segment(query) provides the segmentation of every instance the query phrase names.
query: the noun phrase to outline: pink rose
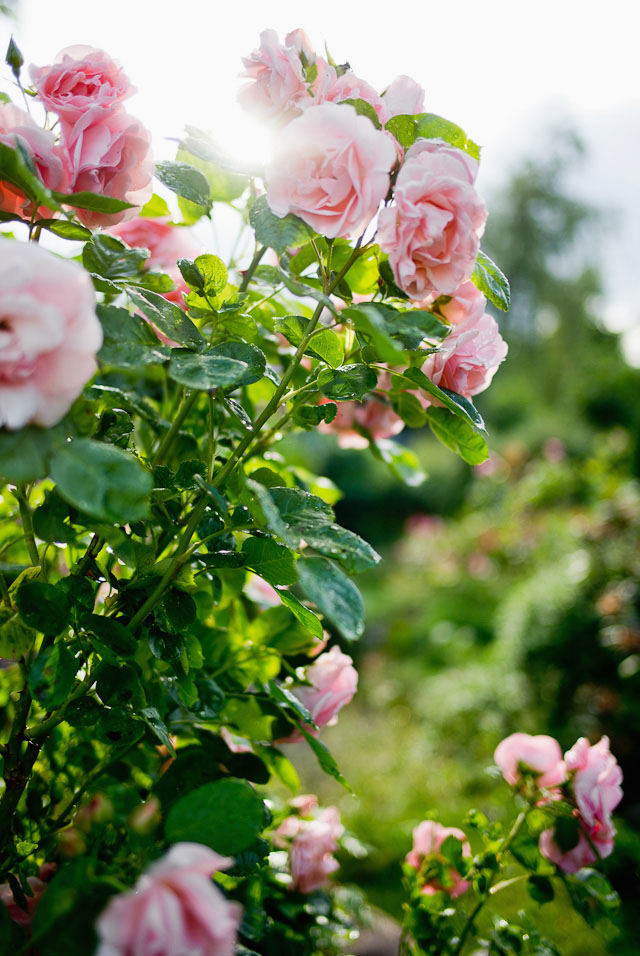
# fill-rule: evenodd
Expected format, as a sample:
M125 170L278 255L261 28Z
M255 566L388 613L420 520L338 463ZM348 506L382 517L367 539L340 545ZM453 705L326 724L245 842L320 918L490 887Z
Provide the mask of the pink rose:
M383 100L390 117L398 115L415 115L421 113L424 108L424 89L410 77L405 75L397 76L383 94Z
M260 46L242 61L246 71L241 75L252 81L242 87L238 94L238 100L243 107L266 118L280 116L298 107L303 100L310 98L307 86L301 55L310 63L314 58L310 42L302 30L298 29L287 35L284 45L280 44L275 30L269 29L260 33Z
M155 218L137 217L113 227L110 231L131 247L149 248L150 256L145 265L157 268L169 274L173 281L175 288L162 294L167 299L186 311L185 296L190 290L177 267L177 260L183 258L194 259L201 251L199 246L188 229L171 225L165 218L159 217Z
M30 927L33 914L45 889L47 884L37 877L30 876L26 879L34 895L32 897L26 896L27 904L27 911L23 910L15 901L12 889L8 883L0 884L0 902L6 906L10 919L21 926Z
M66 191L67 176L64 168L61 151L56 145L53 133L38 127L28 114L11 104L0 104L0 142L15 149L18 141L32 159L37 172L46 187L52 190ZM0 210L30 218L33 211L32 205L23 192L8 182L0 181ZM51 214L45 207L41 207L39 213L45 218Z
M431 380L435 384L469 398L485 390L490 384L499 366L506 356L508 348L501 336L496 322L487 312L477 320L472 316L454 327L437 352L432 353L423 365L422 370Z
M95 312L95 295L91 281L85 270L75 262L62 259L36 245L2 239L0 250L0 426L16 430L30 423L48 427L60 420L97 368L96 355L102 343L102 329Z
M338 437L338 443L341 448L366 448L369 444L368 439L361 434L355 426L360 425L372 435L373 439L390 438L403 430L405 423L389 406L372 398L361 402L337 402L338 410L332 422L320 424L318 429L326 433L335 433ZM330 400L326 399L320 403L325 404Z
M306 894L326 885L331 874L338 869L339 864L332 855L338 847L338 841L344 832L337 807L327 807L311 820L296 816L286 818L274 834L274 845L283 846L290 840L290 865L292 881L290 889Z
M382 126L389 120L390 115L385 101L370 84L349 71L338 77L334 67L329 65L319 81L314 87L314 103L319 104L327 102L339 103L348 99L362 99L373 107Z
M495 763L501 770L506 781L513 786L517 786L522 779L523 773L528 772L536 776L538 787L551 788L566 781L566 769L559 744L554 738L544 735L533 736L525 733L514 733L498 744L494 756Z
M77 217L89 228L108 226L134 218L151 196L154 169L150 149L151 135L139 121L120 109L110 112L96 106L89 108L73 125L62 122L62 141L70 176L70 187L73 192L86 191L130 202L135 207L115 214L106 214L88 210L76 210Z
M90 107L97 106L104 110L111 110L135 92L121 67L103 51L89 46L78 45L63 49L57 56L53 65L42 67L31 66L30 70L32 79L39 98L46 109L58 114L67 123L76 122Z
M448 301L442 300L437 304L438 310L443 317L452 325L459 325L466 321L473 325L479 322L485 312L486 304L486 296L470 281L466 281L458 288Z
M420 823L413 831L413 847L406 857L406 863L419 872L426 861L431 857L442 862L446 862L445 858L438 854L439 849L448 837L453 836L462 843L462 853L464 857L471 857L471 849L464 832L457 828L446 827L435 821L427 820ZM459 872L449 866L450 886L444 886L435 878L428 878L424 884L422 892L428 895L432 895L439 891L443 891L453 898L460 896L471 886L470 882L463 880Z
M555 841L555 830L544 831L540 838L540 852L566 872L575 872L583 866L595 862L597 858L594 848L601 859L609 856L613 851L615 831L611 818L611 814L622 798L622 772L609 747L609 739L605 736L593 747L586 738L580 738L564 756L570 782L570 790L575 800L578 819L581 829L577 845L564 852Z
M338 711L350 702L357 690L358 674L353 665L352 658L342 653L336 645L330 651L321 653L307 669L306 676L310 686L294 687L294 693L311 714L317 727L332 726L336 724ZM278 742L284 743L294 743L303 739L300 731L296 730L291 734ZM310 732L316 735L318 731L313 731L309 728Z
M293 120L280 134L276 154L266 172L267 199L272 212L281 218L292 212L321 234L329 238L358 236L376 213L389 188L389 172L395 161L396 151L390 138L373 126L370 120L357 114L354 108L346 104L325 103L310 108Z
M147 869L131 891L113 897L97 921L96 926L100 942L95 956L177 956L181 954L201 954L205 956L232 956L242 909L238 904L227 900L211 880L212 873L229 867L232 861L197 843L178 843L163 857Z
M408 151L397 178L393 193L394 203L381 211L378 222L378 241L383 251L387 253L396 282L412 299L421 300L433 291L452 295L472 274L486 220L486 209L474 186L478 163L465 153L438 140L418 140Z

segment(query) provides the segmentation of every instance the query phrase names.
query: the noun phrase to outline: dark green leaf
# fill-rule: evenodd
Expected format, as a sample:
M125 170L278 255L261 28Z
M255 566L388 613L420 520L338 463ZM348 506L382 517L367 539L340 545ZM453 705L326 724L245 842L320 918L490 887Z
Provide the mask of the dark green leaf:
M131 248L115 236L105 233L97 233L91 242L87 242L83 248L82 258L84 267L91 273L96 274L110 280L117 281L139 277L149 256L149 249Z
M140 710L139 714L155 735L167 749L171 755L175 757L176 753L171 736L167 727L156 708L152 707L147 707Z
M322 623L316 615L306 607L292 594L287 590L275 588L282 602L294 615L301 624L316 638L321 639L323 635L323 630Z
M170 810L166 821L165 834L168 841L174 843L186 841L202 843L222 854L231 855L241 852L255 843L264 825L263 801L247 782L234 779L223 779L206 784L177 801Z
M502 311L508 311L511 304L510 286L508 280L499 268L484 252L479 250L471 280L481 292L483 292L492 304Z
M574 907L590 925L594 925L601 916L613 917L620 907L620 899L617 893L602 874L593 868L583 868L575 874L566 874L563 878Z
M54 439L57 435L49 429L45 429L34 426L29 426L18 431L9 431L0 429L0 475L8 481L17 483L34 480L45 476L48 471L48 462L54 446Z
M64 629L68 621L70 608L67 594L56 586L37 580L31 580L21 583L16 593L16 602L22 618L27 625L47 635L57 635Z
M50 209L60 209L54 195L46 188L41 180L32 168L33 164L28 153L20 147L19 142L16 136L16 148L12 148L4 143L0 143L0 181L9 182L20 190L39 207L43 205Z
M91 231L85 227L77 223L64 219L41 219L37 221L37 225L64 239L84 241L91 239L92 235Z
M246 557L246 566L273 585L289 585L295 582L298 576L293 554L288 548L268 538L248 537L242 545L242 552Z
M54 192L55 199L60 203L74 207L108 214L121 212L127 209L134 208L134 204L129 203L109 196L99 195L86 191L82 191L77 193L69 194Z
M364 605L359 591L353 582L335 565L324 558L315 557L299 559L297 566L300 582L308 597L333 624L346 640L357 640L364 632Z
M326 746L303 727L299 727L301 731L315 755L322 770L335 779L351 793L352 789L341 773L337 765L335 760Z
M28 682L33 697L49 711L63 703L74 688L78 664L61 641L46 648L39 653L30 670Z
M528 876L527 885L527 890L532 899L541 904L551 902L554 898L554 890L552 882L548 877L535 874Z
M406 380L434 397L449 410L475 428L486 430L482 417L470 400L450 390L442 388L436 385L418 368L410 368L401 373L391 372L394 386L402 380Z
M148 511L148 501L153 485L152 475L134 456L117 447L86 439L78 439L59 448L52 459L51 473L63 498L76 507L95 516L121 525L145 517Z
M227 341L216 346L210 350L208 354L220 356L246 363L248 370L236 384L241 385L247 385L255 383L265 376L266 358L263 352L255 346L244 342Z
M254 201L249 213L249 222L255 232L256 240L263 245L271 247L278 253L283 253L287 248L302 245L308 242L315 234L311 228L299 218L291 214L281 218L277 217L269 208L266 196L260 196Z
M213 388L237 385L245 378L249 366L244 362L212 352L200 353L195 353L191 351L173 349L168 368L168 374L174 380L190 388L205 390Z
M476 465L486 460L488 456L488 449L485 440L473 428L467 421L457 417L444 408L429 408L427 412L428 422L433 432L442 443L458 454L466 462L471 465Z
M303 532L303 536L308 546L327 556L339 561L350 573L358 573L376 566L381 560L380 556L366 541L356 534L336 524L332 524L317 530L313 528L308 528Z
M124 368L140 368L145 366L164 362L171 351L169 347L161 345L157 337L147 322L138 315L132 314L126 309L112 306L98 305L97 312L104 331L104 341L98 357L103 364Z
M338 408L337 404L330 402L317 405L298 405L294 407L292 418L295 423L306 430L323 422L331 423L335 418Z
M26 655L32 649L36 636L35 632L24 624L19 615L3 611L0 615L0 657L10 660L18 660Z
M374 370L363 364L354 364L341 367L335 370L323 369L318 377L317 383L319 388L326 397L338 401L362 399L366 394L374 389L377 383L377 376Z
M188 316L177 306L158 294L147 290L135 290L129 286L127 291L131 300L156 327L172 340L186 347L201 351L205 346L205 340Z
M20 72L24 62L23 56L19 48L11 36L5 59L6 64L10 66L13 74L17 81L19 82Z
M33 513L33 523L36 536L44 541L50 542L69 543L75 539L75 532L66 520L69 516L69 506L58 494L54 488L45 492L45 500Z
M109 618L96 614L89 614L82 618L82 628L87 632L101 654L105 653L108 660L131 656L136 652L138 642L131 632L117 619Z
M209 195L210 188L207 179L200 171L190 164L182 162L163 161L156 164L155 175L164 185L179 196L207 209L211 206Z
M95 880L90 869L90 860L84 859L77 862L73 861L60 868L47 887L35 910L32 925L31 942L40 956L84 956L95 951L98 944L94 926L99 914L104 910L108 899L114 892L114 887L107 879L102 882Z
M310 712L290 690L282 686L275 681L270 681L268 685L270 694L274 700L284 704L289 708L306 724L310 725L313 729L317 729L315 722Z

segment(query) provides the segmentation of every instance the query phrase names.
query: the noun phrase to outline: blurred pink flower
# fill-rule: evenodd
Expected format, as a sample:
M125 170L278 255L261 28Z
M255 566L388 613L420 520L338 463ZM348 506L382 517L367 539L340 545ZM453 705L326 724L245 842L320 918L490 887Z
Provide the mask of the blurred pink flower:
M227 900L211 879L212 873L229 867L233 861L198 843L178 843L162 858L147 868L131 891L113 897L97 921L96 926L100 942L95 956L177 956L181 954L200 954L208 956L231 956L234 950L241 911L239 904Z
M78 263L60 258L35 244L0 239L0 425L14 430L30 423L48 427L61 419L97 368L96 355L102 343L102 329L95 311L95 294L89 275Z
M452 295L472 274L487 213L483 202L474 187L478 166L477 160L439 140L420 139L408 150L393 190L393 202L379 213L377 238L381 249L389 255L389 262L397 284L413 299L422 300L432 292Z
M104 110L112 110L135 92L123 70L105 51L88 46L77 45L65 48L58 53L53 65L42 67L30 66L30 72L38 97L46 109L57 114L67 123L76 121L91 107L98 106Z
M446 839L451 836L459 840L462 844L462 853L464 857L471 857L470 846L463 831L457 828L446 827L435 821L427 820L420 823L413 831L413 847L406 857L406 863L419 872L425 860L432 856L444 863L445 858L439 855L440 848ZM452 867L448 867L452 886L444 886L436 879L427 879L422 888L422 892L428 895L432 895L439 891L443 891L455 899L464 893L472 885L467 881L463 880L459 872Z
M544 735L531 735L524 733L514 733L499 743L494 754L495 762L502 772L506 781L513 786L517 786L522 779L523 773L530 772L535 776L539 787L549 788L563 783L566 779L566 769L560 746L554 738Z
M338 841L344 832L337 807L327 807L310 820L297 816L287 817L274 834L274 845L285 846L289 844L291 879L291 889L303 893L309 893L326 885L331 874L340 866L332 855L338 847ZM310 811L313 808L309 805L306 809Z

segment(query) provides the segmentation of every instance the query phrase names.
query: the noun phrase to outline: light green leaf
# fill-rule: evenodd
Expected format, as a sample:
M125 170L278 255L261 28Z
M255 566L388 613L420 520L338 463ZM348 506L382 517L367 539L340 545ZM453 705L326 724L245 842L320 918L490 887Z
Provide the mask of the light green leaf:
M246 375L249 367L246 362L209 352L203 353L195 353L188 350L177 350L173 349L168 368L168 375L174 380L190 388L203 390L239 384Z
M189 163L169 161L163 161L156 164L155 169L155 175L164 185L179 196L207 209L211 207L209 196L210 187L206 177L197 169Z
M250 569L273 585L289 585L295 582L298 577L293 553L286 547L268 538L252 537L246 539L242 546L242 553L246 555L246 561L245 566Z
M156 293L145 290L135 290L130 287L126 290L131 300L156 327L171 339L186 347L201 351L205 346L205 340L193 323L180 308Z
M255 232L257 242L270 247L279 253L283 253L287 248L305 244L315 235L314 231L300 219L292 214L281 218L275 215L268 206L266 196L260 196L254 201L249 213L249 222Z
M480 464L488 458L488 448L485 440L473 428L468 422L450 413L446 408L428 408L427 413L428 422L434 434L441 442L459 455L466 462L471 465Z
M483 292L492 304L502 311L508 311L511 304L511 294L508 280L499 268L484 252L479 250L471 280L481 292Z

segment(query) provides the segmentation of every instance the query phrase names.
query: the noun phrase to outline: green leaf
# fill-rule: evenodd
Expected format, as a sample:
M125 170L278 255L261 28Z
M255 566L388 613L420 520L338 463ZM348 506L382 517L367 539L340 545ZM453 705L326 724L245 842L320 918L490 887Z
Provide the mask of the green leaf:
M155 164L155 175L164 185L179 196L197 205L210 209L211 203L209 199L209 184L204 174L190 164L182 162L164 161Z
M138 644L137 640L134 636L119 620L96 614L84 615L82 622L82 629L88 633L92 642L96 647L101 655L111 662L117 663L119 658L132 656L136 652Z
M30 627L47 635L57 635L64 629L68 621L70 608L67 595L58 587L39 580L32 580L21 583L16 592L16 603L21 616L25 623Z
M18 615L3 612L0 616L0 657L10 660L18 660L24 657L32 648L36 637L35 632L26 626Z
M614 916L620 907L620 897L603 875L595 869L589 868L583 868L575 874L567 874L563 876L573 906L592 927L602 916L610 917Z
M366 335L375 351L379 361L395 363L397 365L402 363L404 346L391 337L391 330L387 327L386 314L391 314L391 310L372 304L364 304L347 308L342 310L343 316L351 321L357 331Z
M40 651L31 668L29 674L28 683L33 697L48 710L55 708L64 702L75 686L75 678L79 665L61 641Z
M316 233L309 226L296 216L290 214L282 218L276 216L269 207L266 196L260 196L254 202L249 212L249 222L255 232L257 243L273 248L277 253L283 253L287 248L307 244Z
M300 559L297 563L297 567L300 583L307 595L346 640L357 640L364 632L364 605L359 591L355 585L339 568L326 558L313 557Z
M94 238L83 247L82 257L83 265L90 273L98 275L110 280L121 280L136 278L140 275L149 256L149 249L131 248L115 236L105 233L97 233Z
M288 689L282 686L275 681L270 681L268 685L270 694L273 699L286 705L306 724L310 725L313 729L317 729L315 722L310 712L294 694Z
M77 223L64 219L38 219L37 225L58 236L63 239L84 241L91 240L92 236L91 230Z
M76 535L72 527L65 521L69 516L69 506L57 493L54 488L45 492L44 502L33 512L33 525L36 536L44 541L51 542L68 543L75 540Z
M19 953L23 951L27 943L27 934L26 927L22 926L12 921L7 906L4 904L0 906L0 947L2 952L9 953Z
M145 290L135 290L129 287L127 291L131 300L156 327L171 339L186 347L200 351L204 349L206 342L194 324L180 308L154 292Z
M249 181L245 174L237 171L237 166L227 159L206 134L193 127L186 127L190 135L182 144L176 155L177 160L187 162L201 171L208 181L209 187L209 199L213 201L230 202L242 195ZM193 221L202 215L202 208L190 203L188 207L185 202L179 202L180 207L186 219Z
M149 201L144 205L140 211L140 216L146 218L167 217L171 217L171 212L165 200L156 194L154 193Z
M31 481L46 476L48 469L48 462L54 446L54 433L49 429L45 429L34 426L29 426L18 431L9 431L0 429L0 476L8 481L16 483Z
M322 623L318 617L298 600L290 591L278 588L276 590L282 602L294 615L301 624L316 638L321 639L323 635L323 628Z
M410 368L401 373L391 372L393 385L403 380L407 380L430 395L434 397L454 414L461 418L474 428L486 431L484 420L471 401L455 392L435 385L419 368Z
M459 455L467 463L471 465L479 464L488 458L488 450L486 442L473 428L469 423L457 417L444 408L428 408L427 413L428 422L434 434L441 442Z
M20 72L24 62L23 56L19 48L11 36L10 40L5 58L5 63L11 67L14 76L19 83Z
M173 349L168 368L168 375L174 380L190 388L203 390L240 384L246 376L249 367L246 362L212 352L196 353L192 351Z
M361 364L354 364L343 366L335 370L323 369L318 377L317 383L320 390L326 397L337 401L354 400L359 400L376 387L377 381L376 372L368 366Z
M310 354L321 359L333 368L338 368L342 363L344 356L344 348L341 340L332 330L322 329L314 333L304 353ZM283 318L274 319L274 329L281 334L294 346L300 346L310 321L299 316L290 315Z
M56 200L60 203L74 207L108 214L121 212L127 209L134 208L135 205L113 197L95 194L87 191L82 191L77 193L67 194L55 192L53 194Z
M293 553L286 547L268 538L248 537L242 545L242 553L246 555L245 566L250 569L273 585L289 585L297 581L298 577Z
M264 825L264 802L247 782L235 779L222 779L201 786L176 802L169 811L165 828L167 842L176 843L185 841L201 843L224 855L234 855L251 846L255 843Z
M410 449L390 439L376 439L370 446L374 455L384 461L396 477L405 484L411 487L417 487L425 481L427 476L414 452Z
M171 756L175 757L176 753L172 739L168 729L165 723L162 719L157 709L153 707L146 707L139 710L139 715L149 727L154 734L168 750Z
M243 362L248 366L248 370L235 385L249 385L259 381L264 377L266 369L266 358L263 352L254 345L242 342L228 341L220 344L211 349L208 354L221 356Z
M550 879L546 876L535 874L531 874L527 880L527 890L532 899L541 904L547 903L552 901L555 895L553 885Z
M427 418L425 409L416 396L412 392L402 391L392 396L392 402L394 411L398 414L407 425L412 428L421 428L426 422Z
M372 105L361 98L348 98L350 99L340 100L340 104L346 104L350 105L355 109L357 114L365 116L371 120L371 121L377 129L381 129L381 123Z
M254 748L271 772L276 775L287 788L293 793L299 792L300 786L300 780L297 772L290 760L281 753L277 748L257 745L254 744Z
M404 114L392 117L384 127L398 140L406 151L418 139L441 139L450 145L462 150L476 160L480 159L480 148L477 144L467 137L466 133L457 125L435 114L426 113L413 116Z
M228 279L228 275L226 267L222 260L218 257L210 254L204 254L196 257L194 264L197 268L204 281L203 286L204 290L208 295L215 296L222 292L226 287Z
M322 422L330 423L335 419L338 408L337 404L329 402L317 405L296 405L293 410L292 418L295 423L306 430L318 425Z
M149 324L138 315L134 314L123 308L113 306L97 305L97 313L103 328L104 336L103 344L98 356L101 363L115 367L136 369L151 365L163 363L171 353L171 348L161 345Z
M358 573L375 567L381 560L380 555L361 537L337 524L333 524L317 530L308 528L303 532L304 539L309 546L323 554L338 561L351 573Z
M134 456L115 446L103 444L89 439L77 439L60 447L52 457L51 474L62 497L72 505L94 516L119 524L123 524L143 518L148 514L148 501L153 485L153 477Z
M54 194L48 190L33 169L29 154L21 149L16 137L16 148L12 148L4 143L0 143L0 181L9 182L23 192L37 207L44 206L50 209L60 209Z
M508 280L499 268L484 252L479 250L471 280L481 292L483 292L492 304L502 311L508 311L511 304L510 286Z
M300 726L301 731L315 755L322 770L336 780L351 793L353 792L349 784L341 773L335 760L326 746L304 728Z

